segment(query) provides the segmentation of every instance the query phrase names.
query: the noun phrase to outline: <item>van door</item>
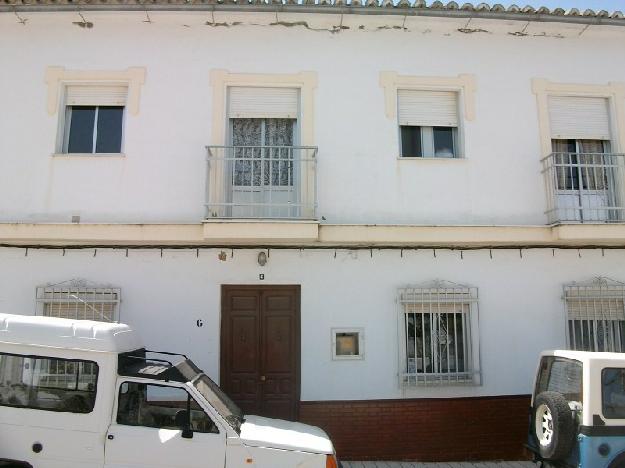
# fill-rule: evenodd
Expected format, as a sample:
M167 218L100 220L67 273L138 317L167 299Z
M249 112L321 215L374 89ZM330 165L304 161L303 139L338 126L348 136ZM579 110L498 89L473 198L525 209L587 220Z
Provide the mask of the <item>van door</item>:
M170 384L148 383L144 380L126 379L120 383L115 408L113 422L108 429L105 450L105 467L112 468L166 467L171 468L224 468L226 435L224 429L219 427L192 397L184 387Z

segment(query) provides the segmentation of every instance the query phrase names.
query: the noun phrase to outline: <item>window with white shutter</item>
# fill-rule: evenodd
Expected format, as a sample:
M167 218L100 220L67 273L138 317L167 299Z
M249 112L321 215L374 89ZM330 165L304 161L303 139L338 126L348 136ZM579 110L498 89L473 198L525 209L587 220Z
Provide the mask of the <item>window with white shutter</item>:
M459 157L458 138L459 116L458 109L458 92L452 91L434 91L407 89L399 89L397 93L398 120L400 128L401 156L406 158L415 157L438 158L454 158Z
M610 124L608 99L600 97L568 96L549 96L548 101L550 126L552 139L567 140L610 140Z
M230 87L229 92L228 115L230 119L251 119L256 118L267 119L271 118L276 119L297 119L299 111L299 91L297 88L269 87Z
M123 122L128 92L128 85L73 84L65 86L65 120L63 138L62 152L68 154L111 154L122 153Z

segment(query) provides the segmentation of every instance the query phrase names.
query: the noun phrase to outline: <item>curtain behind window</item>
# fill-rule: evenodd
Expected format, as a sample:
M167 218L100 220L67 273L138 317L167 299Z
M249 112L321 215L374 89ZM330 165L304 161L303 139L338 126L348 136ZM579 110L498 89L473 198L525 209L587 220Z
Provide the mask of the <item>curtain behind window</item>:
M265 185L286 186L293 185L293 132L295 119L232 119L232 144L234 148L234 157L233 186L258 186Z

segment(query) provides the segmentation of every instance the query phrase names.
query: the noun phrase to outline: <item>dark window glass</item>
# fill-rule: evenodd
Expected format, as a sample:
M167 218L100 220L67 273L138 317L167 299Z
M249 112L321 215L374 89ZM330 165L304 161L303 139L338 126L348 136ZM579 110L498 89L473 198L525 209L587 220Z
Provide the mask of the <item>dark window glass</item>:
M401 126L401 157L422 157L421 128L417 126Z
M560 393L569 401L582 402L582 365L580 362L568 359L548 356L542 358L536 388L536 395L546 391L552 391Z
M604 417L609 418L625 418L625 369L621 368L607 368L602 370L602 408Z
M96 107L94 106L72 106L67 109L70 113L69 132L67 150L68 153L93 153L93 135Z
M433 127L433 131L434 147L435 157L451 158L455 157L454 141L453 128L449 127Z
M98 110L97 137L95 153L121 153L122 130L123 108L125 107L119 106L117 107L99 107Z
M87 361L60 359L45 357L0 354L0 405L4 406L23 407L51 411L79 413L89 413L93 410L96 394L98 371L98 367L95 362Z
M124 382L120 387L118 404L117 423L126 425L150 427L162 429L180 430L188 428L195 432L212 433L219 433L218 429L214 423L187 391L178 387L172 387L134 382Z

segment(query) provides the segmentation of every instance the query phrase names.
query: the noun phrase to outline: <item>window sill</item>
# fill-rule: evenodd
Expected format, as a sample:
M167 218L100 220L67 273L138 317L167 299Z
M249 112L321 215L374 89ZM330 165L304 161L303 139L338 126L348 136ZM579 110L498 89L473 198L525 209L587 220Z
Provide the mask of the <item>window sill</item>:
M55 153L50 156L54 158L65 159L120 159L126 157L125 153Z
M454 158L431 157L402 157L400 156L395 158L399 161L437 161L435 162L442 161L452 161L456 162L467 161L467 158L462 157Z
M333 361L363 361L364 359L364 355L356 355L342 356L338 356L334 355L332 358Z

